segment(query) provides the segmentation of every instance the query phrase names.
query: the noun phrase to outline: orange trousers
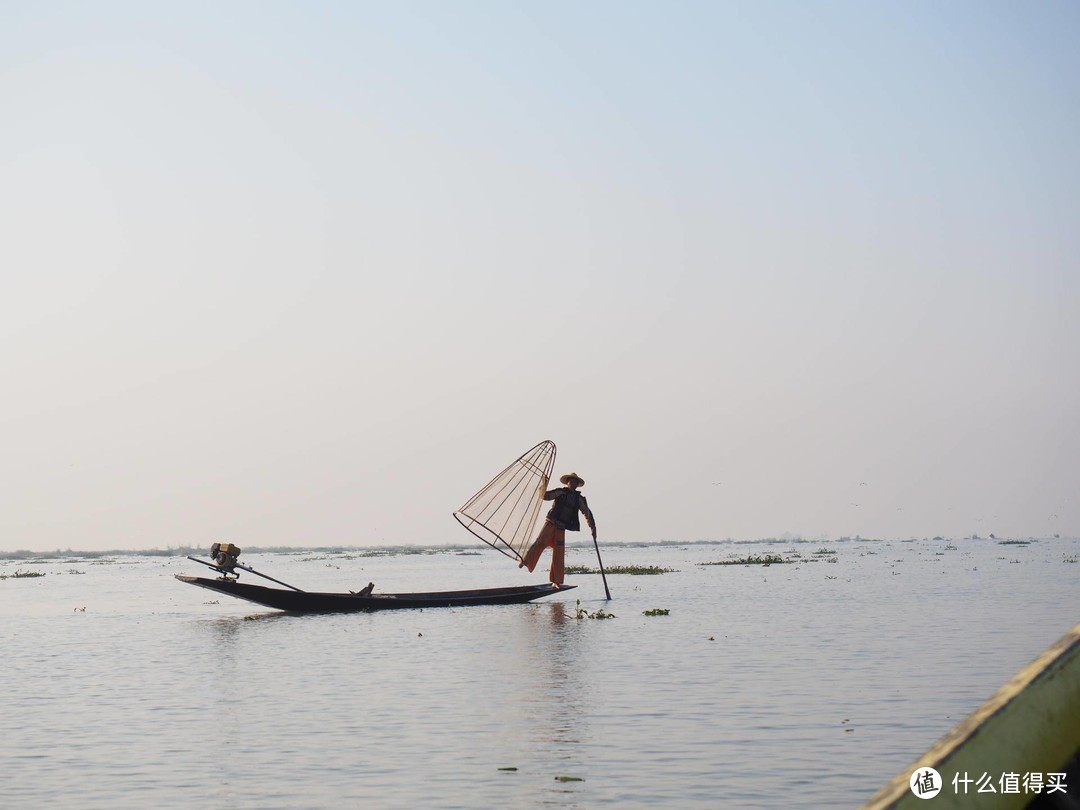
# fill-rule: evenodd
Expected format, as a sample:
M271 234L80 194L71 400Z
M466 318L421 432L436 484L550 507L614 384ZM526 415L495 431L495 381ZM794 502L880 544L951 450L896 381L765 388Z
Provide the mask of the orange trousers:
M548 548L552 548L552 558L549 577L551 583L561 586L564 582L565 552L565 530L557 527L552 523L546 520L537 538L526 553L523 562L530 572L534 570L544 550Z

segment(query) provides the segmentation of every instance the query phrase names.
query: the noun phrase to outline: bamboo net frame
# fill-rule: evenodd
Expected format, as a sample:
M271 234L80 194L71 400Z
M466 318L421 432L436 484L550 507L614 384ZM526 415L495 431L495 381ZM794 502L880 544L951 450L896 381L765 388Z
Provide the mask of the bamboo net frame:
M554 467L556 448L554 442L547 440L536 445L505 468L459 509L453 515L464 527L481 540L507 556L521 561L531 541L538 514Z

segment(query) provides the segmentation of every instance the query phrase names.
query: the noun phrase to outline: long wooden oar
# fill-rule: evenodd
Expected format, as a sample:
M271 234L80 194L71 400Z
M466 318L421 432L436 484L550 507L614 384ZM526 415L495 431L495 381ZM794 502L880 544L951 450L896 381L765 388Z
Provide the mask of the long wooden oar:
M612 597L608 588L606 577L596 537L594 534L593 539L597 555L606 595L607 600L610 601Z
M284 586L300 593L304 593L303 590L284 582L259 572L252 568L240 563L236 563L236 566L244 570L257 575L263 578Z
M304 594L303 590L257 571L250 567L236 562L233 567L239 568L286 587ZM233 573L235 576L235 571L221 567L211 562L187 555L187 559L197 562L212 568L217 571L224 574Z

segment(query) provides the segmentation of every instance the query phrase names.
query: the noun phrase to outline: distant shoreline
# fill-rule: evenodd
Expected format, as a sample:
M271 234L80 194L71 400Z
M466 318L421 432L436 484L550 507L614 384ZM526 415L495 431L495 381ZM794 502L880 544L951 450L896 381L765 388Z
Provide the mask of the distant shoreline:
M1014 538L970 535L960 538L939 536L907 539L850 537L846 536L834 539L790 537L773 537L750 540L718 539L676 541L663 539L654 541L602 542L603 548L642 548L660 546L757 545L829 544L903 542L989 542L996 543L1035 542L1051 540L1077 541L1075 537L1033 536ZM244 546L245 555L264 553L285 554L346 554L362 557L415 554L420 555L463 552L498 553L483 543L457 543L455 544L352 546ZM187 556L206 556L207 548L185 546L168 548L91 550L58 549L46 551L17 550L11 551L0 550L0 561L19 561L67 558L97 558L117 556L166 557ZM591 540L567 542L569 548L591 547Z

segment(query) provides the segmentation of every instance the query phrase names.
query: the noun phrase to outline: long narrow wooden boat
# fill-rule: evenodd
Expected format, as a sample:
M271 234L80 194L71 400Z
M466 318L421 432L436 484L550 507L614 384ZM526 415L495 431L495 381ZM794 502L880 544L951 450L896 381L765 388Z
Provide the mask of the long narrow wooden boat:
M278 610L296 613L320 613L361 612L392 609L454 607L524 603L572 589L573 585L564 585L558 588L549 583L535 585L468 590L388 594L367 594L312 592L274 588L240 582L231 578L206 578L176 574L176 578L181 581Z
M394 609L475 606L525 603L569 590L575 586L544 584L483 589L389 594L375 594L371 583L361 591L345 593L307 592L238 562L241 549L228 542L215 542L210 547L210 560L187 556L191 560L210 568L223 576L211 579L177 574L177 580L279 610L297 613L361 612ZM552 441L543 441L513 462L454 514L455 518L476 537L523 565L538 514L553 467L556 449ZM238 582L240 571L249 572L283 587L275 588ZM605 576L605 592L610 600Z

